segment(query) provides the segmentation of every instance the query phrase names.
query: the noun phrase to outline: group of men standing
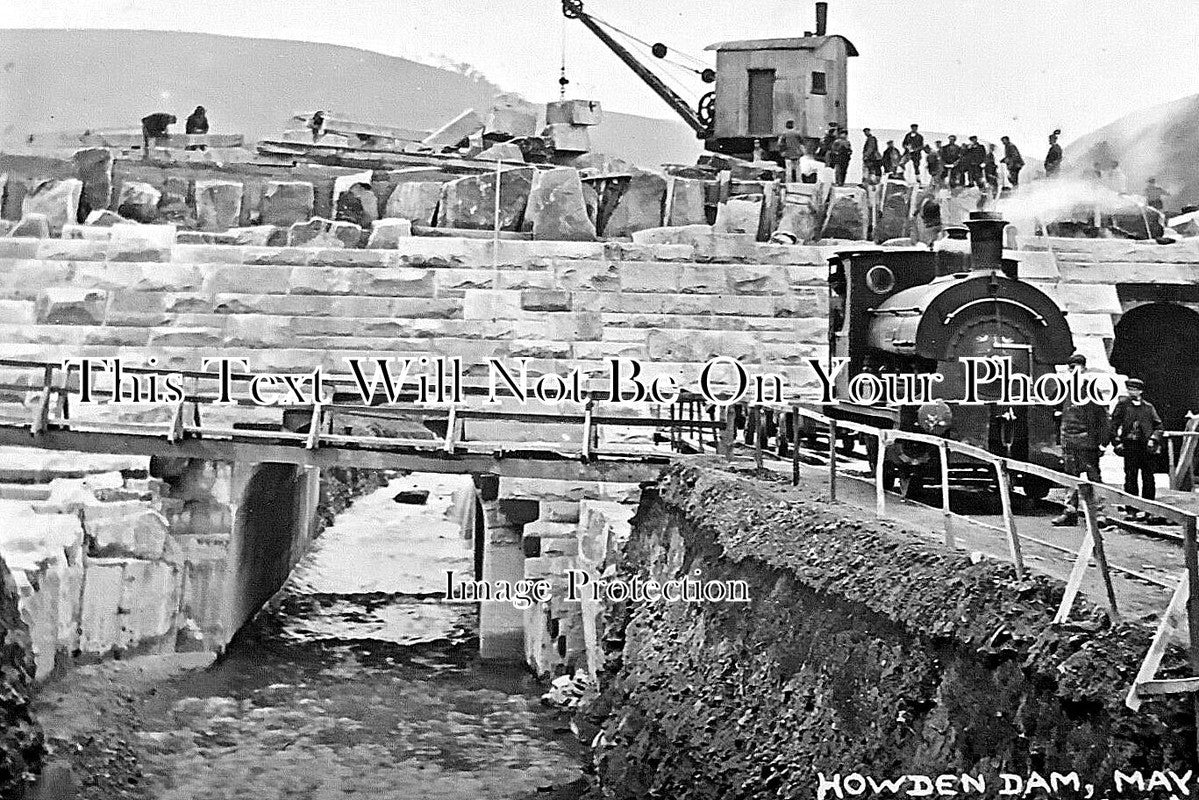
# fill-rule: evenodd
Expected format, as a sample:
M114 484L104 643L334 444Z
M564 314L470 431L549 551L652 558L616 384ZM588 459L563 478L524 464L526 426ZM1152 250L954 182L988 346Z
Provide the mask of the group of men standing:
M863 152L863 173L866 180L872 183L881 182L883 176L901 177L907 165L911 163L917 183L921 182L921 167L923 163L929 178L929 183L933 188L972 186L997 194L1000 186L999 164L1006 166L1008 183L1013 187L1019 186L1019 174L1025 163L1017 146L1006 136L1001 138L1004 148L1003 158L996 160L996 145L983 145L976 136L970 136L967 144L959 145L956 135L950 135L946 143L938 140L928 145L917 124L913 124L901 143L902 150L896 147L893 140L887 140L886 148L880 151L877 139L869 128L863 130L866 140Z
M1018 187L1025 162L1017 145L1007 136L1001 137L1002 155L995 144L983 144L977 136L970 136L965 144L959 142L955 134L928 144L917 123L912 124L899 145L888 139L883 148L870 128L863 129L865 140L861 156L864 182L878 184L886 177L901 177L910 163L918 183L922 183L922 166L928 177L928 184L934 188L976 187L997 196L1001 187L1000 171L1005 170L1006 186ZM805 172L803 165L819 162L834 169L836 185L844 185L853 152L846 130L835 123L831 123L813 153L809 153L803 137L795 127L794 121L788 121L783 135L779 137L778 147L787 169L786 181L815 181L815 173L809 169ZM1045 176L1052 177L1060 172L1063 158L1062 147L1057 143L1062 131L1058 128L1049 137L1049 148L1045 160Z

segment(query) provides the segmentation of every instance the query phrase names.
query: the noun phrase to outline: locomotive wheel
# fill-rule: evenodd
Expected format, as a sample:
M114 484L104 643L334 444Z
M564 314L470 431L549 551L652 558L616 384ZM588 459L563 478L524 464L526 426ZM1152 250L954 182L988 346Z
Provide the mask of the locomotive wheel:
M1048 494L1053 485L1050 482L1042 478L1034 476L1026 476L1023 481L1021 487L1024 494L1033 501L1043 500Z

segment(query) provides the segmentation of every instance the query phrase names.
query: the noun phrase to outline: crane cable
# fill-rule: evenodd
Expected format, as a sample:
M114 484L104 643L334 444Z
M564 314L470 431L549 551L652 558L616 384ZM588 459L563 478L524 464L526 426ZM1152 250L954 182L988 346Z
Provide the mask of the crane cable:
M560 99L564 100L566 96L566 88L570 80L566 77L567 39L567 30L566 19L564 16L562 20L561 39L561 59L560 76L558 81L560 89Z
M703 70L708 68L708 64L701 59L679 50L673 49L674 53L692 62L692 65L683 64L664 57L660 60L677 65L681 68L697 74L702 74ZM618 27L607 21L590 14L591 19L640 44L652 51L653 45Z

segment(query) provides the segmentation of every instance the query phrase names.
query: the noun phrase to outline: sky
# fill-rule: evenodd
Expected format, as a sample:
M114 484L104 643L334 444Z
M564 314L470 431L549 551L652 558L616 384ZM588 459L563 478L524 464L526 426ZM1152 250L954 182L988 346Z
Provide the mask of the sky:
M1062 128L1065 143L1134 110L1199 92L1199 16L1190 0L830 0L829 32L848 36L862 55L851 60L849 110L851 127L904 128L916 121L924 128L993 140L1008 134L1035 156L1053 128ZM363 48L433 64L468 64L499 86L540 102L556 98L564 52L571 96L599 100L606 109L666 118L673 113L577 21L562 18L560 0L27 0L0 0L0 28L114 28L175 30L323 42ZM674 51L713 64L704 46L723 40L801 35L814 27L814 1L794 0L585 0L585 10L648 42L662 41ZM695 100L707 89L695 74L666 67L666 77Z

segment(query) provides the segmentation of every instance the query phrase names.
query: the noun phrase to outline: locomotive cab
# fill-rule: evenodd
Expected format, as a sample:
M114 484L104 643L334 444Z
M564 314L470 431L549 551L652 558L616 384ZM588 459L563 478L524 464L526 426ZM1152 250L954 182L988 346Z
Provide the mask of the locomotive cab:
M1026 375L1032 382L1066 362L1073 350L1072 336L1063 313L1051 298L1018 278L1016 261L1003 258L1002 233L1006 223L996 216L977 211L968 222L970 245L938 251L869 249L839 252L831 261L829 356L847 358L848 364L837 377L837 398L851 397L850 384L858 376L940 374L942 382L924 384L931 397L897 396L871 405L839 401L830 413L870 424L946 436L993 452L1055 469L1062 467L1053 407L1001 402L999 383L979 383L977 403L968 403L967 368L960 359L970 357L1005 357L1013 375ZM939 472L936 447L899 441L888 449L889 470L916 487L931 473ZM960 475L989 478L977 462L958 455L950 465ZM1043 497L1049 485L1024 475L1024 490L1030 495Z

